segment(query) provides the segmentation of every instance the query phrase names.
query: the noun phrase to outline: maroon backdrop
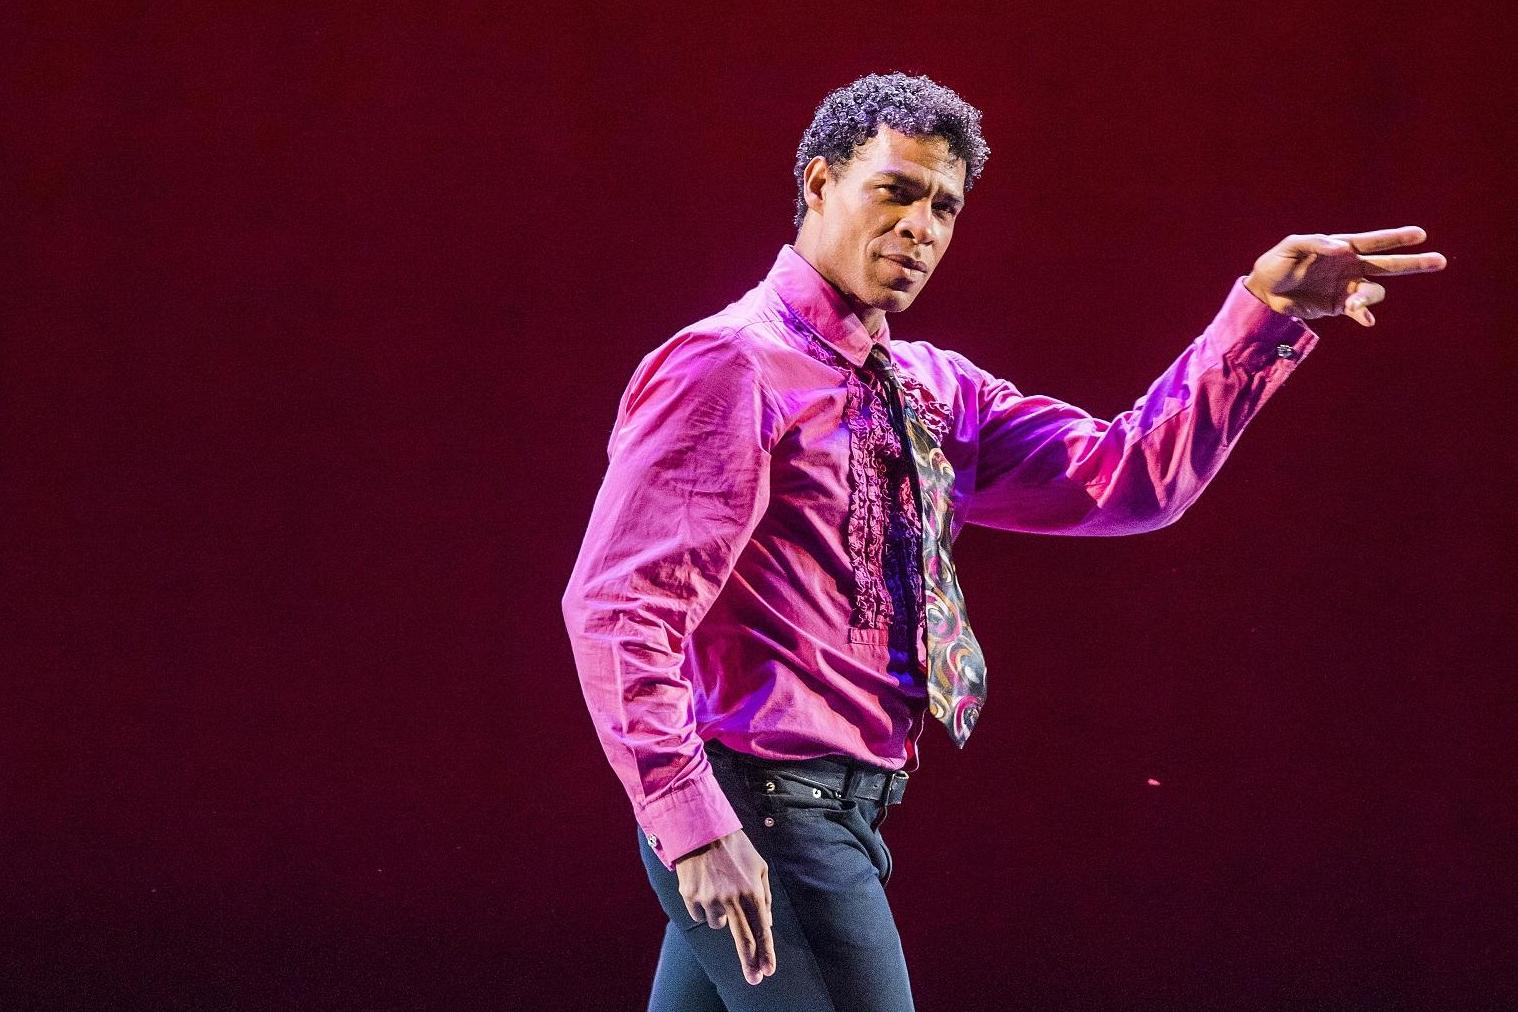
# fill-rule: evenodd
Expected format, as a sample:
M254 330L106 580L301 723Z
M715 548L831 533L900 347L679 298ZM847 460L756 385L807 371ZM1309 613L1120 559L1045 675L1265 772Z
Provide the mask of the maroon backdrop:
M1496 6L1095 5L971 14L833 5L549 16L528 24L488 9L76 4L3 17L3 453L4 699L0 714L0 1007L393 1009L642 1007L662 923L638 859L631 811L586 717L558 605L604 464L618 394L646 350L750 288L791 239L792 154L825 91L875 69L929 73L983 108L992 156L937 278L892 334L948 345L1022 386L1107 414L1126 408L1211 317L1233 280L1285 233L1422 224L1449 270L1393 282L1375 328L1320 320L1321 346L1254 423L1220 476L1180 524L1139 538L1066 540L967 530L958 553L993 686L985 720L963 754L928 728L922 770L885 831L899 863L890 889L921 1008L1489 1008L1518 999L1515 861L1511 378L1515 36Z

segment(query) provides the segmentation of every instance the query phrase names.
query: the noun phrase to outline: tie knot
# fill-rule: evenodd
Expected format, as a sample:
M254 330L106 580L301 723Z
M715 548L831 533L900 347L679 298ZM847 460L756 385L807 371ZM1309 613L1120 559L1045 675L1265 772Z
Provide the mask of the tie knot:
M889 353L883 344L877 342L872 344L866 363L876 372L884 376L887 380L894 381L895 377L895 369L890 357Z

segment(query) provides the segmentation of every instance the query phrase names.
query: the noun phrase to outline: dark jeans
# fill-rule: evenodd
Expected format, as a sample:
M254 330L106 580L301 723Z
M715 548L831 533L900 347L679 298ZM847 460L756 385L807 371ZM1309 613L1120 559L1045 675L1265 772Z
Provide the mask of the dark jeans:
M883 889L891 873L892 858L879 831L888 808L876 802L815 795L812 786L785 777L787 771L806 776L806 763L762 763L710 742L705 747L716 778L739 818L745 833L769 868L777 972L753 986L744 979L733 935L727 927L717 930L691 918L679 893L677 874L666 869L637 829L640 851L651 884L668 919L649 1003L649 1012L772 1010L907 1012L914 1008L900 939Z

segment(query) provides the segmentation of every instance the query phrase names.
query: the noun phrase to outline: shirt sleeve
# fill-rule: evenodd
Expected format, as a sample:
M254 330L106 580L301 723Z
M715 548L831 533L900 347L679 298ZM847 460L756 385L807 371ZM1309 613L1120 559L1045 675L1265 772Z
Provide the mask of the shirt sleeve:
M1245 287L1241 276L1234 283L1216 317L1131 407L1110 420L1096 418L1079 408L1047 396L1025 396L1012 384L971 365L978 392L978 464L965 522L995 528L1035 533L1102 536L1131 534L1157 529L1177 521L1222 465L1246 425L1315 346L1319 338L1298 318L1274 312Z
M584 696L602 747L653 850L671 871L677 858L742 826L712 773L695 722L693 687L682 669L685 642L725 584L769 501L769 462L778 414L750 352L732 332L682 332L643 359L623 394L608 447L609 462L570 581L562 597L562 608Z

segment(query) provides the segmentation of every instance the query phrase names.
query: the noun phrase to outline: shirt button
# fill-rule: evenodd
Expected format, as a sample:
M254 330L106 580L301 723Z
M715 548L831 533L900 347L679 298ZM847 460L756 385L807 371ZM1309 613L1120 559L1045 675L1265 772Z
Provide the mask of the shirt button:
M1278 357L1285 359L1291 359L1297 357L1297 352L1293 345L1286 343L1281 343L1276 346L1276 353Z
M649 832L646 836L646 840L651 848L657 848L659 844L657 836Z

